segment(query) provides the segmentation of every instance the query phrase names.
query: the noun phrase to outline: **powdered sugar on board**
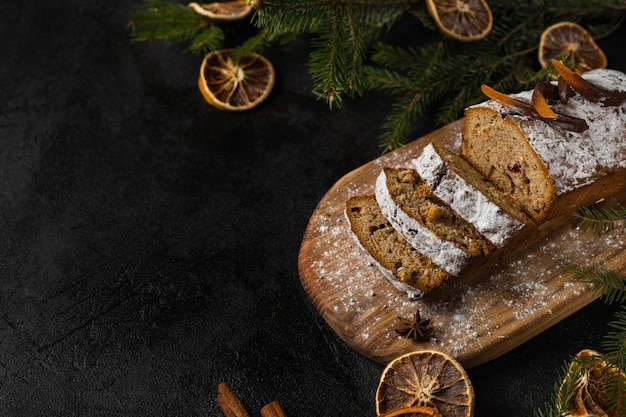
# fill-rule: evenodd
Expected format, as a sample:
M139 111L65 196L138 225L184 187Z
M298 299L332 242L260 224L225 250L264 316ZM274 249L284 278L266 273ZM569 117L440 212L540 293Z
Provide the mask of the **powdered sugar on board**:
M505 353L581 308L597 297L588 284L576 282L562 272L563 265L570 264L589 266L598 264L626 273L626 244L621 238L621 230L602 237L575 230L573 220L568 218L552 223L534 239L516 251L476 270L473 275L453 280L441 290L416 301L411 301L391 284L355 242L344 215L345 201L353 195L373 194L375 179L383 166L402 167L417 155L424 146L432 141L453 150L458 143L460 122L440 130L370 163L348 174L334 185L320 202L307 227L300 252L299 267L302 284L316 308L337 334L356 350L374 360L384 363L406 352L422 348L437 348L452 354L466 367L478 365ZM431 320L429 340L415 343L396 333L400 317L412 318L418 308L422 316Z

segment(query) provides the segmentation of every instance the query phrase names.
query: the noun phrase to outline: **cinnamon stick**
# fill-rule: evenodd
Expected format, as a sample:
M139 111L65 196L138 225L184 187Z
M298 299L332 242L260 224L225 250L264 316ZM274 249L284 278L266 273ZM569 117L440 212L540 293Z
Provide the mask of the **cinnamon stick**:
M222 382L223 383L218 384L218 392L216 400L223 412L226 417L250 417L249 414L237 396L232 390L226 383Z
M262 417L287 417L279 402L277 401L272 402L267 404L262 408L260 412Z

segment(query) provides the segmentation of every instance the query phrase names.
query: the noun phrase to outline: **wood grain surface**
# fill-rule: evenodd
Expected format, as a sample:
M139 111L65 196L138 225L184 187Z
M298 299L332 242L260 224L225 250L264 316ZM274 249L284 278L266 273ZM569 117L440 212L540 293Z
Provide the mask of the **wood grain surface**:
M423 348L436 348L451 354L467 368L487 362L509 351L593 301L599 296L588 283L576 282L562 270L565 264L584 266L600 265L622 273L626 273L626 244L621 230L602 236L576 230L576 220L569 215L546 222L528 238L513 249L506 248L420 300L411 301L391 284L355 243L344 215L345 200L354 195L373 194L375 178L383 167L405 167L430 141L458 152L462 124L460 120L394 151L384 155L345 175L324 196L315 210L306 229L300 249L298 264L301 281L313 304L326 321L345 342L357 351L373 360L384 363L406 352ZM429 338L425 341L415 342L397 334L395 330L399 325L399 317L411 318L419 308L422 317L431 319ZM624 192L607 199L607 205L622 202Z

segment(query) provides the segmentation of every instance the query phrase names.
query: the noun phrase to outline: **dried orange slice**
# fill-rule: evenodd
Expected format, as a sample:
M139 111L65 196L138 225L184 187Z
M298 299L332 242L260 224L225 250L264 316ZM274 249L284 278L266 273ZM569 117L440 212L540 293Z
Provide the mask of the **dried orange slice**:
M474 41L482 39L490 32L493 22L493 18L490 8L485 0L427 0L427 5L429 13L434 20L439 30L445 35L460 41Z
M391 416L393 411L416 407L425 407L433 409L437 412L432 416L451 417L472 417L474 407L474 391L468 376L466 372L458 362L448 354L435 350L420 350L405 354L395 359L388 364L382 373L376 395L376 411L378 416Z
M617 398L617 402L612 410L609 410L609 402L607 392L607 385L620 383L622 387L626 385L626 374L618 369L610 366L599 356L599 353L589 349L584 349L577 354L576 358L583 361L585 368L581 370L580 374L576 383L576 394L573 401L568 410L569 415L573 417L596 416L618 417L620 411L626 407L626 396L622 392L621 397ZM569 371L570 374L574 373L581 364L575 360L570 366Z
M441 417L441 415L435 408L431 407L416 406L413 406L394 410L384 414L380 415L380 417Z
M194 2L189 3L187 6L199 14L214 20L231 21L242 19L248 15L252 9L252 6L248 4L245 0L233 0L229 1L220 1L203 4L201 4Z
M275 80L275 71L273 65L264 57L255 53L246 54L235 64L231 58L232 49L212 51L205 56L201 64L198 85L203 96L208 103L221 110L242 111L253 108L265 100L271 91Z
M605 68L607 65L607 60L605 54L597 45L592 37L584 28L577 24L572 22L560 22L545 29L541 36L540 40L538 58L540 63L544 68L548 66L552 59L556 59L565 55L569 55L575 68L583 72L594 69Z

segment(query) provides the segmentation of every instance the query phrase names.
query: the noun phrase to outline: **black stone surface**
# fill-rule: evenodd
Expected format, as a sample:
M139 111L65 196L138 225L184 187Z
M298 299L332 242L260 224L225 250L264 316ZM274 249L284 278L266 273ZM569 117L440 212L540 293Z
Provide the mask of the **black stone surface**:
M304 39L266 54L276 64L278 80L271 97L259 108L242 114L220 112L206 105L195 86L200 57L181 52L179 45L131 44L127 25L130 9L140 2L127 0L71 0L0 2L0 387L0 416L221 416L214 399L219 381L230 383L253 416L268 402L279 399L289 417L375 416L374 395L383 366L360 356L339 339L312 306L298 279L297 256L304 229L319 199L342 175L379 156L379 130L390 103L389 97L371 93L332 111L313 96L306 67L308 42ZM529 416L547 400L565 361L583 347L600 349L600 342L617 308L596 302L492 363L468 370L476 392L476 416ZM613 68L626 70L622 47L626 27L600 42ZM430 129L427 121L416 127L415 138Z

